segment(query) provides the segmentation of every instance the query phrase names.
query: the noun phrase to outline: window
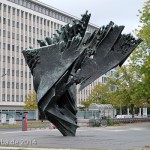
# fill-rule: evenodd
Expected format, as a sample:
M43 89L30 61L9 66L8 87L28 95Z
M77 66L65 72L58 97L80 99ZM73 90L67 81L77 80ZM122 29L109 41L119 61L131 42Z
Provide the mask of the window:
M7 94L7 101L10 101L10 96L11 95Z
M10 82L7 82L7 88L10 88Z
M29 26L29 32L31 32L31 26Z
M24 1L23 6L27 7L26 6L26 1Z
M21 29L23 29L23 23L21 23Z
M33 33L35 33L35 27L33 27Z
M23 65L23 59L21 59L21 65Z
M2 94L2 101L5 101L5 94Z
M21 2L18 4L23 5L23 0L18 1Z
M37 17L37 23L39 23L39 17Z
M19 16L19 12L20 12L17 8L17 16Z
M5 88L5 81L2 82L2 87Z
M42 19L41 17L40 22L42 25L43 18Z
M12 64L14 64L14 57L12 57ZM13 75L15 74L13 73L12 73Z
M12 27L15 27L15 21L12 21Z
M23 83L21 83L21 89L23 89Z
M8 31L8 38L10 38L10 31Z
M8 44L7 47L8 50L10 50L10 44Z
M17 28L19 28L19 22L17 22Z
M25 85L25 90L27 90L27 82Z
M31 90L31 84L29 84L29 90Z
M10 26L10 19L8 19L8 26Z
M31 9L34 10L34 5L35 4L31 3Z
M3 11L6 12L6 5L3 6Z
M40 33L42 36L42 30L41 28Z
M35 44L35 38L33 38L33 44Z
M27 4L28 9L29 8L31 8L31 6L29 2Z
M16 70L16 76L19 77L19 70Z
M25 72L25 78L27 78L27 72Z
M12 39L15 39L15 33L12 33Z
M19 64L19 58L17 58L17 62L16 63ZM19 72L19 71L18 71ZM19 73L18 73L19 74ZM19 75L18 75L19 76Z
M7 70L7 74L9 77L10 73L10 69Z
M28 13L26 11L25 15L25 19L28 19Z
M25 29L27 32L27 25L25 25Z
M23 102L23 95L21 95L21 102Z
M14 95L12 95L12 102L14 102Z
M21 17L23 18L24 13L25 12L21 11Z
M8 13L12 12L11 11L11 7L9 5L8 7Z
M3 24L6 24L6 18L3 18Z
M31 43L31 37L29 37L29 43Z
M16 34L17 38L15 39L19 40L19 34Z
M23 41L23 35L21 35L21 41Z
M18 53L19 51L19 46L16 47L17 51Z
M5 68L3 68L3 75L7 74L5 72Z
M19 102L19 95L16 95L16 102Z
M23 71L21 71L21 77L23 77Z
M7 56L7 62L10 63L10 56Z
M37 27L37 34L39 34L39 29Z
M102 77L102 83L106 83L107 82L107 78L106 77Z
M30 13L29 15L29 19L30 21L32 17Z
M13 15L15 15L15 8L13 8Z
M16 50L15 49L13 44L12 47L12 51Z
M35 14L33 17L33 22L35 22Z
M12 82L12 89L14 89L14 82Z
M16 83L16 89L19 89L19 83Z
M29 78L31 78L31 72L29 72Z
M3 62L5 62L5 56L3 56Z
M46 25L46 19L44 19L44 25Z
M27 36L25 36L25 42L27 42Z
M5 49L6 45L7 44L3 43L3 49Z
M6 32L7 31L3 30L3 37L6 37Z

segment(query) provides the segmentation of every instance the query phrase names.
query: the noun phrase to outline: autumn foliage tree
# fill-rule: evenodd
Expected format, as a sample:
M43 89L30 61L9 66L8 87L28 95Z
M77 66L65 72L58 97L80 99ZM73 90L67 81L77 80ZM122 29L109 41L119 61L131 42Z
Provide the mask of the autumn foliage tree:
M24 108L24 109L29 110L36 110L37 108L37 104L36 93L34 92L30 92L32 93L29 93L27 98L24 103L25 103Z

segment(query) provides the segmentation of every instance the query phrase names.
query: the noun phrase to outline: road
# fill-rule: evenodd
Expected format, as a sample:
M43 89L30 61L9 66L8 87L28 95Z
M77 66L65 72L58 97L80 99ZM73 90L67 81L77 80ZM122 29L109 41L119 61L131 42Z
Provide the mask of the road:
M135 124L130 124L122 126L102 127L82 127L78 129L75 137L63 137L57 129L34 130L28 131L20 131L15 129L7 130L0 130L0 145L3 146L18 146L37 147L60 148L81 149L98 149L119 150L136 149L140 148L141 149L143 148L150 149L150 123L137 123Z

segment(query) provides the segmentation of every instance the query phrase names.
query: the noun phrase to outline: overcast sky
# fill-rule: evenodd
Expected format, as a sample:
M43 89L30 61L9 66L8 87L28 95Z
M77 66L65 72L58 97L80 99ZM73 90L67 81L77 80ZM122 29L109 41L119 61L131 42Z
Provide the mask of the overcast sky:
M74 16L78 17L82 14L87 10L91 13L91 17L90 22L96 25L100 26L105 25L109 23L109 21L112 21L116 23L114 24L121 25L125 25L125 28L124 32L127 33L131 33L134 29L138 27L139 23L138 10L142 8L146 0L38 0L40 1L51 6L68 13Z

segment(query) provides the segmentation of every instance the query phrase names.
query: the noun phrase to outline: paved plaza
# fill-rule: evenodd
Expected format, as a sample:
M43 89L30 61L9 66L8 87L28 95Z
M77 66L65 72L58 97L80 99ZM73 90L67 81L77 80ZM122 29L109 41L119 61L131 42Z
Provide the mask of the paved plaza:
M33 130L24 132L20 131L17 129L11 129L6 130L6 129L0 130L0 142L1 146L12 146L12 147L16 146L29 147L47 148L51 148L78 149L99 149L106 150L104 149L113 150L131 150L135 149L139 150L140 149L150 149L150 123L138 123L133 124L129 124L122 126L100 127L82 127L77 130L77 133L75 137L63 137L57 129L51 129Z

